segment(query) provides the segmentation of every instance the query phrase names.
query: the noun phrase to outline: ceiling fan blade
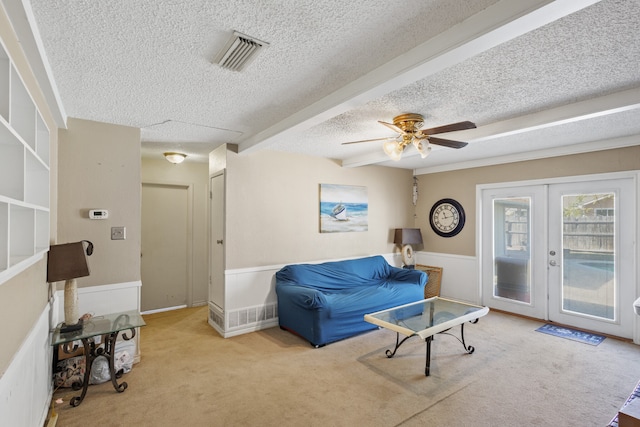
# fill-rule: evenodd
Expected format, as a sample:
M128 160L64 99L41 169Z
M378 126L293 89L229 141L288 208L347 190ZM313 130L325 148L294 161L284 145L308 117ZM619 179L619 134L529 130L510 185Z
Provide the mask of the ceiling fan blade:
M346 142L345 142L340 145L345 145L361 143L366 142L380 141L387 140L393 140L396 138L394 137L387 137L383 138L380 138L363 140Z
M476 128L475 124L469 121L464 121L462 122L454 123L428 129L422 129L419 131L423 134L431 135L435 134L451 132L456 131Z
M379 123L384 125L388 127L396 132L401 134L405 134L405 131L404 131L400 128L394 124L381 121L378 121Z
M433 144L457 149L465 147L469 143L435 137L429 137L428 139L431 144Z

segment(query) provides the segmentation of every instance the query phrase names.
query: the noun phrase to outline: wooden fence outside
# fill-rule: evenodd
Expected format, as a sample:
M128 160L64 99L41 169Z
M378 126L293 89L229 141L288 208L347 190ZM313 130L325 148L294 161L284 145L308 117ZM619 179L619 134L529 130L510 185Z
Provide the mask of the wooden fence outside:
M612 217L597 217L595 218L590 218L570 220L565 219L563 229L564 239L563 244L565 250L584 251L589 251L603 253L614 253L614 229L615 223Z

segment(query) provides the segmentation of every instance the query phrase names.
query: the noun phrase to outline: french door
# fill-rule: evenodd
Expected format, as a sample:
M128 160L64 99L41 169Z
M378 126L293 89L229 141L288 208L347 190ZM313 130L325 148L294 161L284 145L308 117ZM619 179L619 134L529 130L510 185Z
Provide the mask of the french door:
M597 180L577 180L570 182L516 186L505 188L486 188L481 191L482 211L482 289L483 303L489 307L613 335L630 338L633 334L635 287L636 185L634 177L607 176Z

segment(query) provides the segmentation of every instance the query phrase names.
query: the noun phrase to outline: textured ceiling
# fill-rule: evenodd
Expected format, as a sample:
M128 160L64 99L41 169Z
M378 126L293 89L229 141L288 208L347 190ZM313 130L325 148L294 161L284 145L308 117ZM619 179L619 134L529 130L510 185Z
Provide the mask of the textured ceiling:
M142 156L160 156L163 151L184 151L191 160L206 161L208 152L223 143L239 143L240 153L268 149L303 153L342 160L345 166L376 164L426 171L450 169L513 159L543 157L549 153L591 151L600 148L640 144L640 0L581 0L559 1L526 0L426 1L299 1L115 0L104 2L70 0L24 0L25 10L62 112L67 116L142 128ZM407 112L424 114L426 128L469 119L479 128L441 136L471 142L462 150L436 147L428 158L422 159L409 147L400 163L387 161L379 141L345 146L341 142L393 136L393 132L376 122ZM243 72L232 72L211 62L235 30L270 43ZM6 5L20 0L1 0Z

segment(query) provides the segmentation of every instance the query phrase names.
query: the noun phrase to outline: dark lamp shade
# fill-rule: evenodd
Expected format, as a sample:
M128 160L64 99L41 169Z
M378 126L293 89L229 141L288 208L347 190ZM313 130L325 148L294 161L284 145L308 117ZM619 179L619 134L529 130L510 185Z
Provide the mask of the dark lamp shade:
M399 245L414 244L422 244L423 242L421 233L420 229L416 228L403 228L399 229L395 229L394 243Z
M67 280L90 275L84 248L82 242L74 242L65 244L51 245L48 255L47 280L49 283Z

